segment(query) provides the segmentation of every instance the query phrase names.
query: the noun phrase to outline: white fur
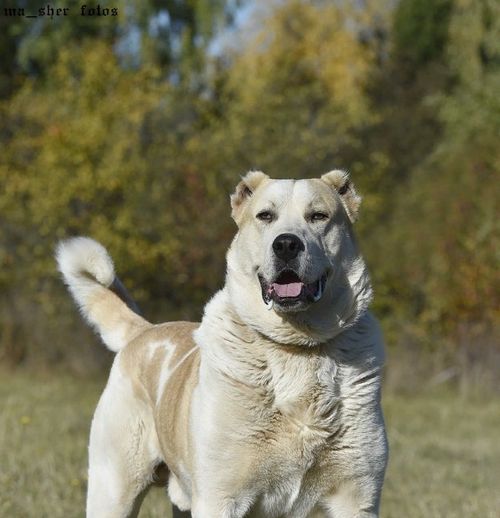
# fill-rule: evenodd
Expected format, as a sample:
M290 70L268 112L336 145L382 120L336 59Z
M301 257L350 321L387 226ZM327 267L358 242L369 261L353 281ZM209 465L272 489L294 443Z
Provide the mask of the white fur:
M174 474L170 474L168 484L168 494L171 501L173 503L182 511L188 511L191 505L191 501L182 488L177 478Z
M172 500L183 510L191 509L193 518L377 518L387 456L387 446L380 402L381 370L384 362L383 343L378 324L367 309L373 294L367 269L354 241L351 226L359 200L353 190L350 201L340 198L346 177L332 172L324 180L274 181L262 173L252 173L232 196L233 214L240 228L228 252L226 286L207 303L201 325L193 334L195 346L185 336L175 343L175 324L151 326L132 313L117 297L104 287L114 276L108 254L92 240L71 242L58 250L60 269L85 316L118 354L94 418L89 449L90 466L87 511L89 517L134 516L140 492L148 485L156 462L163 459L171 470L168 490ZM276 235L293 231L306 244L296 266L307 284L327 275L326 288L320 300L306 303L294 313L279 307L265 308L256 271L272 279L277 273L271 245ZM305 217L312 209L328 212L330 225L313 223ZM254 215L271 207L276 213L275 223L265 225ZM173 402L169 397L170 387L180 397ZM156 354L164 344L166 354Z
M97 330L106 346L115 353L121 350L135 333L136 335L146 322L142 318L134 314L127 309L119 298L108 289L115 278L114 266L111 258L104 247L93 239L85 237L75 237L59 243L56 252L57 263L65 281L82 314L91 325Z
M87 237L76 237L59 243L56 253L56 257L59 268L64 277L65 281L71 289L73 285L85 284L86 279L81 275L86 273L95 278L97 282L106 287L112 283L115 277L114 266L111 258L105 248L99 242ZM77 302L83 304L85 301L79 302L77 298ZM76 292L75 297L79 294Z
M196 333L202 356L199 387L193 395L193 436L197 437L196 446L197 459L196 486L202 488L197 498L203 501L202 510L192 515L197 517L226 515L235 518L247 516L234 509L228 511L223 505L224 498L213 499L216 493L234 495L234 480L248 475L242 470L243 446L248 437L258 433L263 416L251 409L259 409L259 395L267 391L272 397L260 401L272 411L279 411L295 430L295 435L281 437L283 456L271 476L265 471L255 479L260 480L270 477L264 492L257 486L246 487L236 498L256 510L250 516L276 517L280 516L297 517L322 516L319 506L330 516L377 516L379 493L385 466L386 445L380 409L376 409L380 387L380 370L383 363L383 346L376 322L368 312L360 317L357 326L341 334L327 346L313 368L299 356L291 356L264 337L248 343L245 338L238 335L227 290L222 290L207 305L202 325ZM337 489L323 495L305 492L304 476L315 461L314 451L331 433L348 425L348 430L336 445L341 453L332 480L352 481L351 485L339 484ZM266 372L251 368L257 357L267 365ZM311 403L319 382L323 386L322 395L315 405ZM245 400L253 393L257 399L249 407ZM237 391L239 384L250 389L250 393ZM230 426L238 414L237 427ZM220 452L218 459L211 456L214 451ZM359 514L363 508L369 509L366 514ZM260 462L265 463L266 455Z

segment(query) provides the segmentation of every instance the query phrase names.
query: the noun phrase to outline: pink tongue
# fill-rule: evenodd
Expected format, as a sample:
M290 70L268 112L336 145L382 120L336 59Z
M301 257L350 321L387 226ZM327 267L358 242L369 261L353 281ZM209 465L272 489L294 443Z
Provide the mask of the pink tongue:
M290 297L295 297L299 296L301 292L304 285L302 282L297 282L293 283L285 284L272 283L272 287L277 295L281 298Z

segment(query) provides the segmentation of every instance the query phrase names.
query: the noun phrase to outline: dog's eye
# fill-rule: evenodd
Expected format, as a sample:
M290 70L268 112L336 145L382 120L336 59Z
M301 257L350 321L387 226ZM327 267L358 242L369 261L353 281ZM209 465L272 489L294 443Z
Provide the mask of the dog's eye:
M256 218L262 221L267 222L271 222L274 218L274 214L270 211L265 210L260 212L256 215Z
M323 221L327 220L330 217L326 213L318 211L319 212L315 212L310 215L310 219L312 222Z

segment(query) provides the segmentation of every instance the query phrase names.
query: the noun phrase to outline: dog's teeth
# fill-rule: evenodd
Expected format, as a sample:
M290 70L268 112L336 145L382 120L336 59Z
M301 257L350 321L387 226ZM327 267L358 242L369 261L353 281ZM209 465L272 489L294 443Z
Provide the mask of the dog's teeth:
M268 310L272 310L273 309L274 301L275 300L271 299L270 300L266 302L266 306Z

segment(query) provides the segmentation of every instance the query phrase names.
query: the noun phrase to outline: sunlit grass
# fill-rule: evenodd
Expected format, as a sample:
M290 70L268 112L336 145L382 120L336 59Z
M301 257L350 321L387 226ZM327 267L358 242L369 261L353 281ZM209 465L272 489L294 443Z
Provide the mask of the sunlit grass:
M84 516L87 462L87 444L91 418L99 396L104 386L104 380L90 381L58 375L54 376L33 377L25 374L14 376L1 372L0 380L0 516L16 518L33 517L68 518ZM150 492L143 507L140 517L170 517L169 505L164 491L157 489Z
M500 478L500 399L492 397L467 399L442 391L430 391L416 396L386 394L384 402L391 449L391 455L384 495L381 516L390 518L413 517L431 518L468 517L496 517L500 508L498 485ZM84 514L87 444L90 419L105 381L75 379L62 375L47 376L13 375L2 372L0 378L0 517L80 517ZM146 498L140 517L170 517L168 503L163 490L155 489Z
M492 396L466 399L449 393L430 391L416 396L404 396L390 395L385 398L385 413L391 450L382 508L382 516L391 518L408 517L436 518L471 517L498 517L500 508L500 493L499 489L500 473L500 398Z

